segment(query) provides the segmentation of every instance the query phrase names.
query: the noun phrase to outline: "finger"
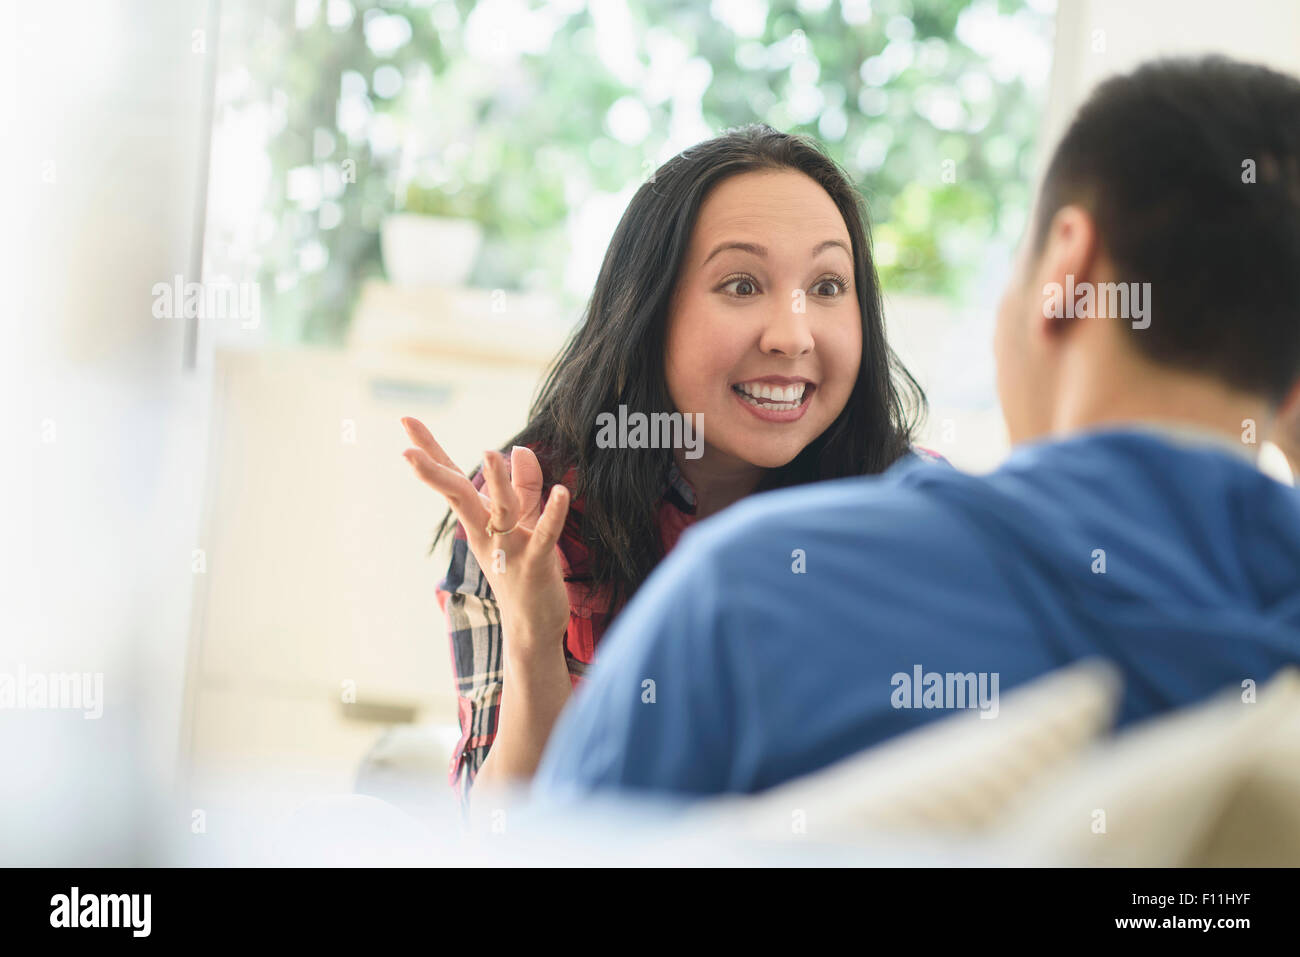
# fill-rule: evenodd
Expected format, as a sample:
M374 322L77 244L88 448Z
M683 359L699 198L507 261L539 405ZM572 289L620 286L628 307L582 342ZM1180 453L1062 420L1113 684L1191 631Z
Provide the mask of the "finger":
M543 474L539 461L532 450L524 446L514 446L511 455L511 483L518 497L520 508L520 521L527 527L531 528L536 525L542 510L541 496L543 483Z
M417 419L410 417L403 417L401 422L414 444L428 454L435 462L462 474L464 473L445 452L425 425Z
M407 449L403 454L421 480L444 496L464 528L482 531L488 519L491 501L481 494L464 475L434 461L427 453L420 449Z
M569 492L563 485L557 485L552 488L541 516L535 527L529 547L547 551L555 547L564 528L569 506Z
M506 470L504 457L496 450L489 450L484 453L484 471L489 494L492 501L490 511L493 527L503 530L512 529L517 522L520 511L518 499L511 485Z

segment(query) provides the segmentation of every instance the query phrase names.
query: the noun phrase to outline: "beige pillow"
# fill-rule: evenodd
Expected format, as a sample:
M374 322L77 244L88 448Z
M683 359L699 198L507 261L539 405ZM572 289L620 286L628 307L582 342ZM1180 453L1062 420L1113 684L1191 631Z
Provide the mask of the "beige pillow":
M1080 864L1157 866L1300 865L1300 669L1290 667L1252 694L1233 688L1208 701L1138 725L1055 778L1025 792L1006 810L993 835L1007 846L1024 849L1029 856Z
M692 813L695 823L742 838L878 845L882 837L893 839L900 832L923 832L933 836L970 836L992 825L1010 802L1055 768L1070 761L1110 726L1118 698L1119 680L1113 667L1095 659L1054 672L1005 696L994 719L981 718L978 711L963 711L844 760L822 770L754 796L716 799Z

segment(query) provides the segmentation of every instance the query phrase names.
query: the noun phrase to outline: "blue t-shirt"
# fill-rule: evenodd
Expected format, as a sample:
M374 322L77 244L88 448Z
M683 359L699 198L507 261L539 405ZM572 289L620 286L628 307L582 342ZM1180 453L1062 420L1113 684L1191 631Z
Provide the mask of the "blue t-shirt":
M844 479L755 496L692 528L615 621L588 676L555 728L534 783L535 797L558 800L599 790L682 795L755 792L807 773L946 714L965 689L969 708L981 689L943 676L996 676L1000 693L1081 658L1101 656L1116 664L1124 680L1120 725L1195 701L1248 678L1261 682L1286 663L1300 663L1300 493L1263 475L1251 463L1209 444L1185 444L1135 427L1022 446L992 475L973 476L908 459L881 476Z

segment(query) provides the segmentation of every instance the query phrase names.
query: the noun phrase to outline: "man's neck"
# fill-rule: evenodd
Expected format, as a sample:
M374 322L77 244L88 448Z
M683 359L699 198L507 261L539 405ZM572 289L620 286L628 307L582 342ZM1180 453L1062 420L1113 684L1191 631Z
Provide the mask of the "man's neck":
M1062 388L1051 426L1054 435L1125 425L1145 425L1216 436L1254 453L1273 427L1273 413L1265 399L1236 390L1204 376L1159 368L1146 364L1128 363L1118 375L1114 366L1097 375L1078 375L1069 379L1070 384Z

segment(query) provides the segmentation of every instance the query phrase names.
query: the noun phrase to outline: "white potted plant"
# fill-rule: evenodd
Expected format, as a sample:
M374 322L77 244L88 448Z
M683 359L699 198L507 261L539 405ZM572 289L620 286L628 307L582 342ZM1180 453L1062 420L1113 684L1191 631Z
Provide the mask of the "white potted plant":
M454 192L412 184L408 187L402 209L385 217L381 230L381 251L385 272L390 283L400 286L464 286L468 280L483 239L483 227L475 215L482 207L483 196L473 187L465 187Z

